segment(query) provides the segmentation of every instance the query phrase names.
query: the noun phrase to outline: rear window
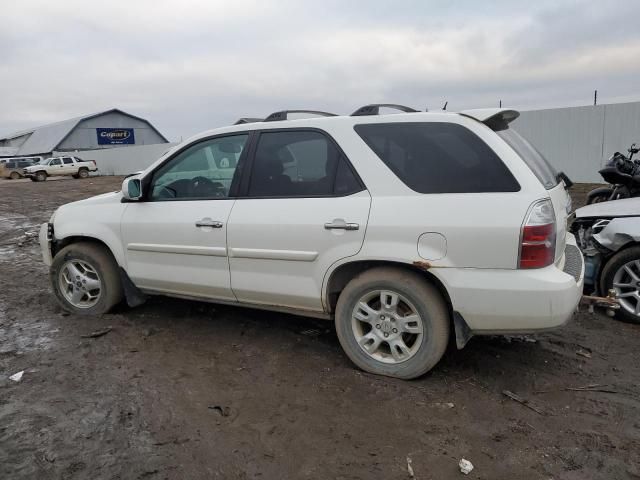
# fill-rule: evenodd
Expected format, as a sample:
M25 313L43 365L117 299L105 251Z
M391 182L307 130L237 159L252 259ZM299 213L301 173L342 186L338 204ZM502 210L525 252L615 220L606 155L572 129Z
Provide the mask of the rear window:
M411 189L420 193L469 193L492 192L513 192L521 190L519 184L498 156L480 138L463 126L455 124L434 122L408 123L382 123L358 125L354 127L357 133L386 165Z
M540 181L546 189L554 188L559 182L558 172L555 169L537 149L531 145L528 141L514 130L510 128L505 130L496 132L512 149L516 151Z

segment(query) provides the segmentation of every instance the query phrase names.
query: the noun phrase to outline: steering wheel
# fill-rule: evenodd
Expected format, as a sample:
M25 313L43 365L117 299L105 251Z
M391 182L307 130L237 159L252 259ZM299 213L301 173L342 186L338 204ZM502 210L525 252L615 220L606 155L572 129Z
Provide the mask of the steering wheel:
M224 186L218 182L214 182L207 178L202 176L198 176L191 179L190 186L190 196L196 197L219 196L224 196Z

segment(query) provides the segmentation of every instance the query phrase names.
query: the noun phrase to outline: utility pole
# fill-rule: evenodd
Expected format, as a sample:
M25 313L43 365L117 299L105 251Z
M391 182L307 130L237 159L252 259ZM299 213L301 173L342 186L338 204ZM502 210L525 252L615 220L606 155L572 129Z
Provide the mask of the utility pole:
M597 97L598 91L596 90L598 89L594 90L594 101L593 105L596 106L597 104Z
M499 103L499 107L502 108L502 101L500 98Z

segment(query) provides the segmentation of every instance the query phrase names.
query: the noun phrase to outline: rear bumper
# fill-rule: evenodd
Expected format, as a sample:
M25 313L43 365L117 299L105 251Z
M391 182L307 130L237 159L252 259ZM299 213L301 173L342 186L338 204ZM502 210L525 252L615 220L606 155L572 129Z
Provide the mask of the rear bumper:
M584 263L572 235L568 235L565 253L558 263L542 269L520 270L458 269L448 269L442 272L455 311L459 312L474 335L510 333L525 333L555 328L563 325L571 318L581 298L584 279Z

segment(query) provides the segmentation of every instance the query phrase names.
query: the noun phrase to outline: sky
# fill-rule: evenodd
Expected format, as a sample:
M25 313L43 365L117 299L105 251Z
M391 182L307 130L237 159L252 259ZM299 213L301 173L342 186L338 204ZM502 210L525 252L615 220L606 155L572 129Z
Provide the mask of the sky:
M579 1L372 0L139 0L94 2L83 0L24 0L3 2L0 19L0 134L116 107L151 121L172 142L204 130L228 125L245 116L263 117L276 110L304 108L346 114L367 103L398 103L421 109L441 109L446 100L448 111L499 105L527 109L593 104L593 91L597 88L599 103L640 101L640 0Z

